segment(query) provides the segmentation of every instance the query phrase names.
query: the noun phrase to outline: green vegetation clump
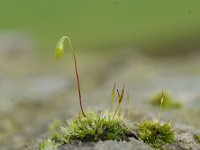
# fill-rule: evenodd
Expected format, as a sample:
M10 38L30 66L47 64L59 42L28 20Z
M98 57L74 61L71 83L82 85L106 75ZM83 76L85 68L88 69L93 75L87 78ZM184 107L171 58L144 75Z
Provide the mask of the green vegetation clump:
M143 139L144 143L146 143L153 147L154 148L161 148L161 146L167 143L172 143L175 139L175 135L171 124L169 123L160 124L159 122L151 121L145 121L138 123L137 128L137 130L136 128L138 135L142 141Z
M103 140L101 141L110 140L117 140L115 141L129 140L129 136L131 136L131 128L124 119L123 116L118 116L116 115L114 119L113 117L113 113L103 112L101 112L97 114L93 112L89 112L85 115L88 117L77 116L72 121L68 122L68 126L62 128L62 132L64 133L65 141L66 143L70 143L71 141L78 140L84 142L92 141L96 141Z
M59 146L70 143L74 141L91 142L110 140L123 141L128 141L130 137L133 137L132 130L131 126L128 123L122 116L115 115L114 119L113 117L114 113L104 112L95 113L93 112L87 112L85 117L81 114L76 117L72 120L67 123L67 125L60 127L60 131L59 132L57 126L56 128L52 128L56 130L51 130L52 136L48 139L39 144L39 150L43 150L52 148L53 149L57 148ZM57 124L57 122L54 123Z
M41 150L56 150L57 148L60 144L58 143L56 143L51 139L50 138L45 140L41 143L40 142L38 149Z
M163 98L164 100L162 106L163 109L179 108L182 106L180 102L174 100L168 93L164 92L162 93L164 94L159 94L154 97L151 99L151 103L154 105L160 106L160 101L163 96Z
M195 135L195 139L200 143L200 133L199 135Z
M63 135L60 129L61 129L62 124L63 126L63 121L62 121L58 119L54 120L49 126L49 129L48 130L52 141L56 142L57 143L63 143L64 139L63 140Z

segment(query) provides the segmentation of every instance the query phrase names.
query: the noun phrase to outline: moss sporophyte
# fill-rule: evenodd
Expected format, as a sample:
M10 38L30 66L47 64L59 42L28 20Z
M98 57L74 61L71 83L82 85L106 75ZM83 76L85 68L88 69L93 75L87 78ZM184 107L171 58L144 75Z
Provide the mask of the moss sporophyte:
M121 108L120 107L124 97L125 93L125 83L121 90L116 89L116 83L112 89L111 100L111 112L106 111L102 112L100 111L97 113L90 111L84 112L82 105L81 93L76 56L69 37L68 36L64 36L60 38L56 46L55 54L57 59L61 58L64 52L64 42L67 40L69 44L71 51L73 55L75 69L75 73L79 98L79 102L81 113L63 125L59 120L55 121L50 127L50 137L39 144L39 150L50 149L55 149L62 145L71 143L75 141L88 142L93 142L110 140L121 141L129 141L132 136L136 139L140 139L144 142L155 148L159 148L166 143L170 143L174 141L174 132L172 127L170 123L160 123L160 116L161 112L165 99L163 92L161 97L160 104L160 110L158 116L157 121L144 121L137 123L131 123L123 117L120 112ZM131 110L129 96L128 92L127 92L128 116L129 119L131 115ZM112 110L112 106L114 102L117 96L117 105L115 110Z
M65 40L67 40L69 44L73 57L74 61L75 71L76 78L78 91L79 97L79 101L82 114L85 117L86 116L83 110L82 104L82 100L80 87L80 83L79 79L78 70L77 62L75 52L72 46L70 38L68 36L64 36L60 38L56 46L55 51L56 58L59 60L62 56L64 52L64 44Z

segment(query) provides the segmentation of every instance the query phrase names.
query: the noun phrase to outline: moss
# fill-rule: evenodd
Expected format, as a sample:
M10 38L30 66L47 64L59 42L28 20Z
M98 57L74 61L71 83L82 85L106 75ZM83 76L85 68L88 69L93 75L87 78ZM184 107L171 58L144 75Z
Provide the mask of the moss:
M62 128L63 134L64 132L65 141L66 143L70 143L71 141L78 140L84 142L92 141L96 141L103 140L101 141L110 140L115 140L120 141L129 139L129 135L131 135L131 129L129 125L127 125L127 123L122 116L115 116L115 118L113 118L113 113L103 112L97 114L92 112L85 113L87 117L78 116L74 119L72 121L68 122L68 126Z
M163 109L180 108L182 106L180 102L174 100L168 93L164 92L163 91L163 100L164 98L162 106ZM151 99L151 103L154 105L160 106L160 102L162 95L162 94L159 94L157 95Z
M131 127L128 123L123 117L124 116L117 116L117 115L113 118L114 113L102 112L101 112L97 114L93 112L87 112L85 117L84 118L81 114L77 116L72 120L67 123L67 125L61 127L60 125L60 121L55 121L50 125L49 129L51 137L47 140L43 141L39 146L39 150L43 150L50 147L54 148L74 141L91 142L111 140L121 141L125 140L128 141L130 137L134 136L132 132L132 128Z
M200 143L200 133L199 135L195 135L195 139Z
M161 148L161 146L167 143L172 143L175 139L175 135L171 124L169 123L165 123L161 125L159 122L149 121L144 121L139 123L138 122L137 129L136 128L138 135L142 141L143 139L144 143L146 143L153 147L154 148Z
M41 150L56 150L57 148L60 144L55 142L51 139L50 138L45 140L41 143L40 142L38 149Z
M58 143L62 143L63 140L64 142L63 135L63 134L60 129L61 129L62 124L63 126L63 121L62 121L58 119L54 120L49 126L49 130L48 128L49 132L50 136L51 136L51 140L57 142Z

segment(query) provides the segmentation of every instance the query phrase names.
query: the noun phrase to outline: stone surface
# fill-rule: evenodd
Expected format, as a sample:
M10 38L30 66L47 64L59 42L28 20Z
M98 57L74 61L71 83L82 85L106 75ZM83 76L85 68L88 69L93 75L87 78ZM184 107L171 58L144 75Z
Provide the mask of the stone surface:
M122 141L123 142L111 141L101 141L97 143L86 143L88 144L81 143L74 145L68 144L70 145L65 145L58 149L61 150L123 150L121 149L126 150L134 150L132 149L142 150L146 149L151 150L152 148L145 144L140 141L138 141L134 139L132 139L132 140L128 142Z
M164 147L163 145L163 149L178 150L200 150L200 143L197 142L194 137L195 135L195 131L190 127L182 125L178 125L175 130L176 132L176 141L174 143L165 145Z

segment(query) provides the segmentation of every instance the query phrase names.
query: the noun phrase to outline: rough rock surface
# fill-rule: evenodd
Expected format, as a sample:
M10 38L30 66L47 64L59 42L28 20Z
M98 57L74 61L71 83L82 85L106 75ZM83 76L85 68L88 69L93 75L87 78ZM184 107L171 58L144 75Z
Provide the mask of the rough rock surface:
M178 150L200 150L200 143L197 142L194 137L195 136L195 132L189 127L185 126L181 125L183 126L180 125L179 129L176 129L176 141L172 144L168 144L164 146L163 145L163 149Z
M125 150L129 150L133 149L142 150L147 149L151 150L152 148L145 144L140 141L138 141L134 139L132 139L132 140L128 142L122 141L123 142L111 141L101 141L97 143L89 143L85 144L81 143L74 145L71 144L62 146L62 147L58 149L60 150L123 150L121 149Z

